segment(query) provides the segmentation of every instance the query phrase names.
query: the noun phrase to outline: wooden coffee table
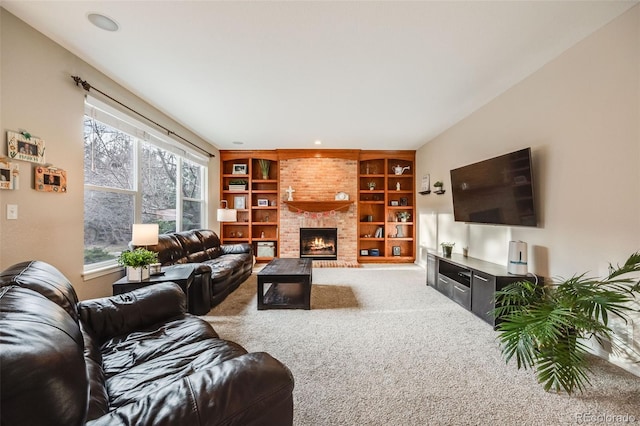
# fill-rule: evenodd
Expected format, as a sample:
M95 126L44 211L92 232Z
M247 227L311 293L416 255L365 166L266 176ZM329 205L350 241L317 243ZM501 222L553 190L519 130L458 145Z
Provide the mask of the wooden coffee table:
M312 274L312 259L282 258L276 258L264 267L257 275L258 279L257 288L257 310L274 309L310 309L310 302Z

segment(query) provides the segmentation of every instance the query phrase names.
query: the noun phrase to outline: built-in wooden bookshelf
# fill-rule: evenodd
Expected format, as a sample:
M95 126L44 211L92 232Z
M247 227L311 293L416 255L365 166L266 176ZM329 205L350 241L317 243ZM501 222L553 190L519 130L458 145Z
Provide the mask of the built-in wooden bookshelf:
M221 151L221 199L226 200L230 208L236 208L238 212L238 222L224 222L220 224L221 236L222 243L233 243L244 242L252 244L257 262L267 262L278 256L279 231L278 233L280 203L278 199L279 189L278 166L277 155L275 151ZM264 247L260 250L261 242L273 247L273 256L264 256ZM269 161L269 170L268 175L264 176L260 166L260 160ZM240 182L244 180L244 189L229 189Z
M415 151L361 151L359 163L358 212L358 262L415 262L416 233L415 218L415 188L414 175ZM399 217L400 212L409 214L409 218L403 222Z

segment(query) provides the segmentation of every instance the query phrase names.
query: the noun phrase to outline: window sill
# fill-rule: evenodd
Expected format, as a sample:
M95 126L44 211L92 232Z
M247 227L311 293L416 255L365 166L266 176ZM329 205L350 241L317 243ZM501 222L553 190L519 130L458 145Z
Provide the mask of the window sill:
M96 264L98 265L92 265L89 267L85 267L82 275L83 281L87 281L91 280L107 275L123 271L123 268L114 263L109 262L108 264L104 265Z

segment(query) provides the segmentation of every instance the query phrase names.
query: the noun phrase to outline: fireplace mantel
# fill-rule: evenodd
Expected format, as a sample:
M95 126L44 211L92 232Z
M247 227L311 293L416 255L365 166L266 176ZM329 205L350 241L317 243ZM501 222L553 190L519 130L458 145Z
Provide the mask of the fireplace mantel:
M303 211L306 212L324 212L348 209L355 201L345 200L338 201L336 200L327 200L325 201L283 201L287 205L290 211L295 212Z

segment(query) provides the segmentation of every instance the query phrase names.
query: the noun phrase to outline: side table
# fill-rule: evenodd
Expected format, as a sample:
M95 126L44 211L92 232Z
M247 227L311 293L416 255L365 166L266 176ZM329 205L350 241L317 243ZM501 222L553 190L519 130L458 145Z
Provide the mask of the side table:
M150 285L165 282L174 282L180 286L186 296L187 312L189 309L189 288L193 281L195 274L195 267L191 264L179 264L162 267L160 274L151 276L147 279L140 281L129 281L125 276L113 283L113 295L117 295Z

